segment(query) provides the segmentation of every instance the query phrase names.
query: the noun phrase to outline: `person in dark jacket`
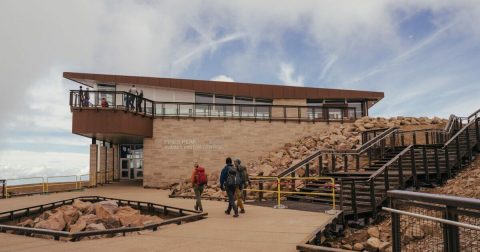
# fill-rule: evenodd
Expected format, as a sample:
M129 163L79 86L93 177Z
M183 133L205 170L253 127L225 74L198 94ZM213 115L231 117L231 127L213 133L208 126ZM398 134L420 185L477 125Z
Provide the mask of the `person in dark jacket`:
M232 163L232 160L229 156L226 160L226 164L224 168L222 169L220 177L220 186L222 191L226 191L227 192L228 200L228 207L225 212L228 216L233 208L234 213L233 217L238 217L238 208L236 204L235 203L235 192L238 186L236 183L232 182L233 176L237 177L237 171L235 167L234 167Z
M241 160L237 159L234 162L236 168L239 173L240 179L241 179L241 183L239 187L237 187L235 196L237 201L237 205L240 209L240 213L245 213L244 202L246 198L246 192L242 190L244 189L250 185L251 187L251 183L247 172L246 167L241 164Z

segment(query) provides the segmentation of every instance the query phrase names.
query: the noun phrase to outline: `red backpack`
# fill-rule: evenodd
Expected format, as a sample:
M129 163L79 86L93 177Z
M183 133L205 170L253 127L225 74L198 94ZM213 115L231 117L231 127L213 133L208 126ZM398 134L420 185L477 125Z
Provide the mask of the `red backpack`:
M207 176L203 167L197 167L195 173L196 171L195 178L195 183L198 185L203 185L207 184Z

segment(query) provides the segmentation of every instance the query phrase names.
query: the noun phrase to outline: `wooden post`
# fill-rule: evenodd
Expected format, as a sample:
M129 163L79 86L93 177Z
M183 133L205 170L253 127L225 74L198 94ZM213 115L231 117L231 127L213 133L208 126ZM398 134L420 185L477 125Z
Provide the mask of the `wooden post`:
M468 127L465 129L466 139L466 144L468 159L467 164L470 164L472 160L472 150L470 140L469 128Z
M310 166L308 162L306 165L305 163L305 177L310 177Z
M356 171L359 171L360 165L360 155L358 154L355 155L356 159Z
M345 153L343 156L344 162L344 171L347 172L348 170L348 157Z
M352 212L353 210L355 220L357 221L358 219L357 203L356 198L356 189L355 180L352 180L351 183L351 196Z
M413 138L413 143L415 146L417 142L416 141L416 134L414 131L412 136Z

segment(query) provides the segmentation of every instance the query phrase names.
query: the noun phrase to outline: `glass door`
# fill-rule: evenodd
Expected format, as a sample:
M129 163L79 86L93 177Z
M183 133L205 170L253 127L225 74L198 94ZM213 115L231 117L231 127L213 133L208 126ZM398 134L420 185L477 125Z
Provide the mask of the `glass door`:
M121 170L121 179L129 179L129 159L123 158L120 160Z

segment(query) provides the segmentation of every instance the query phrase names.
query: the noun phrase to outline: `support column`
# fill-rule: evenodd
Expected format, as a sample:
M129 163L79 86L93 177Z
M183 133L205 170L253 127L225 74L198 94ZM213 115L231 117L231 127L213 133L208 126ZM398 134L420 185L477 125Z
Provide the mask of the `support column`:
M113 145L113 180L115 181L119 181L120 175L119 166L120 168L119 163L120 161L118 155L118 145Z
M89 174L89 186L96 186L97 184L97 164L98 150L98 146L95 144L91 144L90 147L90 162L89 167L90 165Z
M106 182L106 178L105 173L106 169L107 157L107 148L104 146L100 146L99 149L100 156L99 169L98 183L103 184L107 183Z
M107 149L107 154L106 152L107 158L106 177L107 183L109 183L113 182L114 164L113 148L111 144Z

